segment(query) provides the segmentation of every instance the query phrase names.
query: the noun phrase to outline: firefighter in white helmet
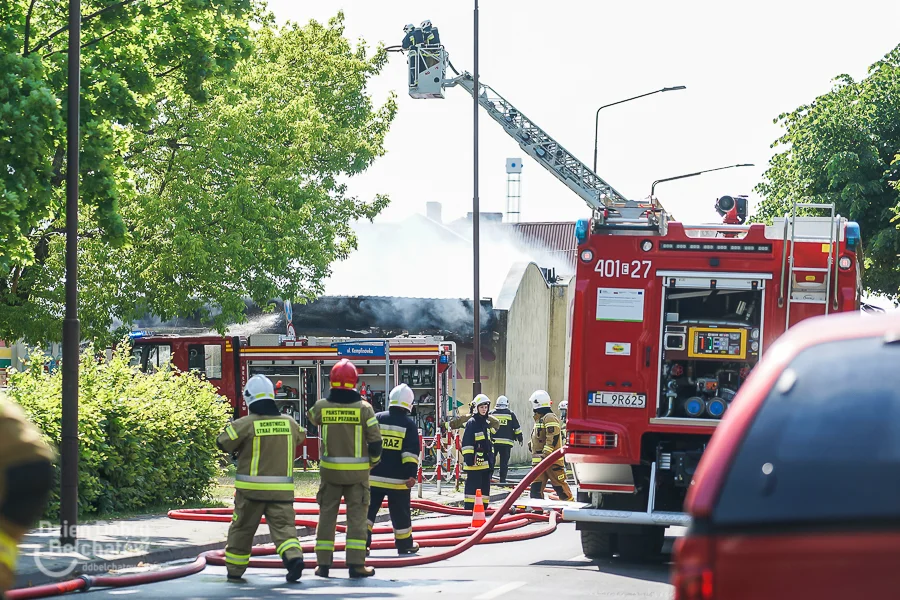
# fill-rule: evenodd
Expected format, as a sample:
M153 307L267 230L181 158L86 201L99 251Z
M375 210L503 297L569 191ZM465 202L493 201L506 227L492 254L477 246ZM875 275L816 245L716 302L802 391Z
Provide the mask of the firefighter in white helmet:
M229 424L217 439L218 447L228 453L237 452L235 505L226 543L225 558L228 580L240 582L250 560L253 539L261 520L265 516L272 539L287 571L286 580L292 583L300 579L304 567L303 552L297 537L293 504L294 497L293 466L296 447L306 439L305 432L292 417L280 414L275 403L274 385L264 375L253 375L246 384L243 397L250 414Z
M462 450L466 475L464 494L464 505L467 510L472 510L476 499L476 491L481 488L483 504L486 508L490 500L490 477L494 464L494 460L491 430L487 419L491 401L485 394L479 394L474 398L475 413L466 424L462 442Z
M495 449L495 464L499 461L499 483L506 483L510 454L514 441L518 441L520 445L524 442L520 425L516 416L509 408L509 399L502 395L497 398L495 409L491 414L498 421L500 425L493 440Z
M389 410L375 414L382 437L381 461L370 471L370 487L371 493L368 514L368 528L367 551L371 546L375 518L386 496L395 539L395 546L399 554L414 554L420 549L412 537L411 510L411 488L415 485L419 464L420 445L417 426L409 416L416 396L408 384L401 384L389 392Z
M533 467L539 463L548 455L563 446L562 428L559 419L552 411L552 401L550 396L545 390L537 390L531 395L530 400L534 413L534 427L531 441L532 463ZM538 477L531 485L530 496L534 498L543 498L543 491L548 479L556 492L560 500L571 501L573 497L566 481L565 463L562 457L542 473Z
M568 401L564 400L558 405L559 411L559 417L561 421L562 439L562 443L565 445L567 441L567 413Z

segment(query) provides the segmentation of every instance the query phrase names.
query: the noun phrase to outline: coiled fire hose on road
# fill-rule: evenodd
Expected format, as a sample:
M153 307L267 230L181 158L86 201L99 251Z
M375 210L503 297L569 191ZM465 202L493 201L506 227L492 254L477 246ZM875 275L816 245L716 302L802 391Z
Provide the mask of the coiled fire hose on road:
M499 508L486 510L489 516L483 526L475 529L464 523L442 523L414 525L415 539L422 548L453 546L433 554L385 558L371 557L366 560L366 564L376 568L390 568L430 564L455 557L478 543L494 543L520 541L542 537L555 531L558 519L556 511L550 511L549 515L526 513L515 515L508 513L518 498L536 477L562 456L565 450L561 448L553 452L531 470L512 491ZM195 574L203 570L207 564L224 565L224 550L214 550L201 553L193 563L146 573L115 576L83 576L58 583L7 591L8 600L20 600L51 597L94 588L125 587L171 580ZM173 519L230 522L232 509L186 509L169 511L169 516ZM412 508L448 515L469 516L465 509L445 506L429 500L411 500ZM249 565L253 568L279 568L283 566L280 558L252 558ZM299 515L318 515L318 508L294 507L298 515L297 525L315 527L316 520L299 518ZM252 556L257 557L277 554L273 546L257 546L252 549ZM303 547L307 569L315 567L312 543ZM373 539L372 549L392 548L395 541ZM506 533L537 521L546 521L547 525L526 531ZM390 533L391 529L387 527L376 527L372 534ZM336 560L331 567L336 569L346 568L344 561ZM297 498L299 504L315 503L315 499ZM345 544L335 543L335 550L343 550ZM338 525L337 532L346 532L345 525Z

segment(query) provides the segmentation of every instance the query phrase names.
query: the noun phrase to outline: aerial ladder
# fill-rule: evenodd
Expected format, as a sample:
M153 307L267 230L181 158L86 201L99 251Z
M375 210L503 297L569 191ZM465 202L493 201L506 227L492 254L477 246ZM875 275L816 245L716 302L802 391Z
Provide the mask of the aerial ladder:
M449 56L442 45L420 45L409 49L407 56L409 95L417 99L444 99L444 89L459 86L477 99L479 104L526 153L583 199L592 210L595 231L612 230L635 230L664 235L667 219L666 211L656 201L642 202L629 200L587 166L492 88L479 82L476 92L474 77L468 72L458 73L449 61ZM456 76L449 79L445 78L449 67Z

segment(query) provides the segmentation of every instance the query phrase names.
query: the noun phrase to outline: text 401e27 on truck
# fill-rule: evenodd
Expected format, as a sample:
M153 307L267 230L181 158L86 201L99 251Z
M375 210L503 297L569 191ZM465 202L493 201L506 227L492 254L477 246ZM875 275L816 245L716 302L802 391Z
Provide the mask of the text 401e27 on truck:
M806 318L826 313L860 310L859 226L832 213L829 217L788 216L774 224L689 226L669 221L663 232L615 229L590 221L578 225L579 257L571 319L567 461L572 464L578 487L578 500L592 506L564 509L564 518L576 521L586 556L597 557L618 553L635 558L660 552L666 527L691 522L682 505L695 469L712 434L743 382L768 346L790 326Z

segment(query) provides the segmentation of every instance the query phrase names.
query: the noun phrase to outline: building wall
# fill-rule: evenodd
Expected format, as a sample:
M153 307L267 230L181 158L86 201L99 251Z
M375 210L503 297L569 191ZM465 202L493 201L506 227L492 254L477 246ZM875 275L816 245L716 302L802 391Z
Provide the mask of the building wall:
M548 386L547 390L554 402L554 409L565 398L566 366L567 318L568 313L566 299L567 286L554 284L550 287L549 292L551 307L550 329L548 339L549 349Z
M573 276L568 281L566 285L565 298L565 312L566 316L565 320L566 326L565 332L564 353L564 385L562 398L568 401L569 387L569 377L571 361L572 326L575 285L575 277Z
M511 457L513 463L530 463L530 455L526 446L533 428L533 412L528 400L535 390L548 388L550 360L551 302L551 290L538 267L533 263L513 266L500 297L495 304L496 309L507 309L506 379L505 394L510 399L510 407L519 419L526 442L524 446L514 445Z

